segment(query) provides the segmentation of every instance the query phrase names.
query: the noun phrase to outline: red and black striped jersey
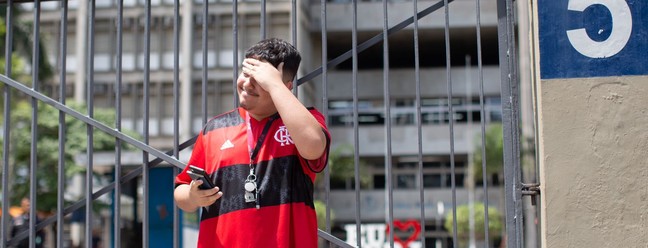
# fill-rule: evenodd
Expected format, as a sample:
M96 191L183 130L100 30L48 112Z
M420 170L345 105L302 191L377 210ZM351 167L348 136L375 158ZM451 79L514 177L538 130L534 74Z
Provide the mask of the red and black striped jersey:
M306 160L300 156L278 113L259 121L249 118L252 141L256 145L266 124L269 128L253 162L248 147L248 133L245 109L239 108L212 118L205 126L198 136L188 164L202 168L211 176L213 183L223 192L223 196L212 205L202 209L198 241L198 247L293 247L297 248L308 247L317 247L317 221L314 207L313 190L316 173L321 172L327 164L330 138L323 115L312 107L308 109L320 124L327 139L326 151L318 160ZM250 171L250 162L254 166L257 182L259 210L254 202L246 202L244 198L244 183ZM191 183L191 178L186 174L187 168L176 177L175 185Z

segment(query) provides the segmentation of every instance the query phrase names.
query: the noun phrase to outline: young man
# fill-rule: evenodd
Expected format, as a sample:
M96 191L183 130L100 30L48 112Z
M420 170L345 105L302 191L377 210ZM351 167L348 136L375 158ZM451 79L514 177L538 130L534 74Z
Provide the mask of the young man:
M29 230L30 214L30 207L31 203L29 197L23 197L21 200L21 207L22 213L12 219L12 226L11 237L14 237L20 233ZM37 231L34 243L36 248L40 248L43 247L45 239L45 232L42 230ZM15 248L29 248L29 237L25 237L27 238L22 239ZM36 215L36 223L38 224L41 220Z
M323 115L313 108L306 108L291 92L301 58L294 46L282 40L272 38L261 41L247 50L242 66L242 70L237 80L237 91L241 107L215 117L204 126L197 139L188 164L204 169L211 178L214 188L202 190L198 187L206 182L192 180L187 173L189 166L177 176L174 197L178 206L185 211L192 212L202 207L198 247L317 247L317 226L313 198L313 185L315 174L323 170L326 165L330 143L330 138Z

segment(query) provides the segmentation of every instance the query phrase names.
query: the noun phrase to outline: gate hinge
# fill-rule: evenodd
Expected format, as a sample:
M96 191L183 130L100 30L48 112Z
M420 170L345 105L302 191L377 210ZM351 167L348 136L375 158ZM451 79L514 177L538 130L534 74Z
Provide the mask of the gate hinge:
M531 201L532 205L536 206L536 196L540 195L540 184L538 183L522 183L522 185L521 192L523 196L531 196Z

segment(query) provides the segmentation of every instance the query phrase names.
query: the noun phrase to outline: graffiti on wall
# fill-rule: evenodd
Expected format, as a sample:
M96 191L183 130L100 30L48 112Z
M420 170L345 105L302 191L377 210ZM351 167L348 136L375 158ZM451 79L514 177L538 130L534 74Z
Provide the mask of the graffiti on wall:
M399 248L420 248L421 246L420 238L421 226L419 221L415 220L407 220L403 221L399 220L394 220L394 247ZM391 229L388 224L364 224L360 226L361 233L360 234L361 241L360 243L362 247L373 248L377 248L390 247L390 243L388 239ZM355 224L350 224L345 226L347 240L345 241L350 244L357 244L357 229Z

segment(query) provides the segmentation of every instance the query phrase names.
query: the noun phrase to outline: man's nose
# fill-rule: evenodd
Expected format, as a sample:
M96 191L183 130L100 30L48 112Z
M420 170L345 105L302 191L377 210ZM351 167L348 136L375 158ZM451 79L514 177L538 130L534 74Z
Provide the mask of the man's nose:
M245 78L243 82L243 88L246 89L254 89L256 87L256 83L250 78Z

